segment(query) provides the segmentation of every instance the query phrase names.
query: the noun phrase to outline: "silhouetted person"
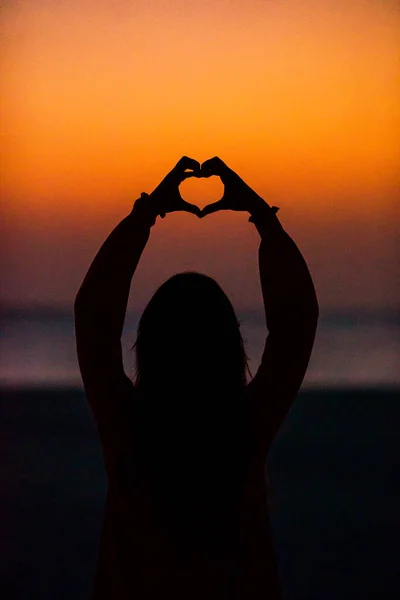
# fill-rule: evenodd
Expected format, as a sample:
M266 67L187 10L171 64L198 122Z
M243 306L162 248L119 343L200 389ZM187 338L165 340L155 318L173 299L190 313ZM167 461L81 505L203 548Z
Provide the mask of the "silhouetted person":
M150 195L144 194L135 202L132 212L112 232L96 256L76 297L75 318L78 358L86 395L95 417L102 445L108 478L107 497L93 595L93 600L159 600L172 597L176 600L279 600L282 596L269 521L264 469L268 451L303 381L313 345L318 317L318 306L314 287L304 259L277 219L276 212L217 157L202 164L185 156ZM124 373L120 344L131 281L157 216L182 209L201 217L221 209L249 212L260 235L259 264L268 333L260 367L251 382L246 385L246 357L238 322L230 302L215 280L198 273L183 273L173 276L157 290L140 319L136 344L137 371L135 385ZM188 176L206 177L218 174L225 186L223 199L201 210L180 197L179 184Z

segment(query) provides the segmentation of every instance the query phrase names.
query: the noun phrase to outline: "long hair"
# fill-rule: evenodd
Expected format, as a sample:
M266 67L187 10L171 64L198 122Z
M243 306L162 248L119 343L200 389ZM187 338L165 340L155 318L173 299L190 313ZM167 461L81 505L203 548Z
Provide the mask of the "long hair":
M139 323L135 348L136 356L136 383L137 399L133 420L134 461L136 465L136 477L140 474L152 491L153 505L159 521L175 544L187 551L188 543L209 546L211 535L214 549L218 546L216 531L220 531L225 544L229 527L224 531L224 525L237 507L247 474L251 452L251 439L245 395L247 360L239 323L231 302L214 279L195 272L184 272L171 277L155 293L145 309Z
M163 386L172 382L175 388L181 382L197 380L197 385L206 384L212 379L213 383L224 382L236 386L243 386L246 382L246 375L249 371L239 324L231 302L216 281L210 277L196 272L183 272L175 275L158 288L145 309L140 320L135 348L136 352L136 386L149 388L161 377Z

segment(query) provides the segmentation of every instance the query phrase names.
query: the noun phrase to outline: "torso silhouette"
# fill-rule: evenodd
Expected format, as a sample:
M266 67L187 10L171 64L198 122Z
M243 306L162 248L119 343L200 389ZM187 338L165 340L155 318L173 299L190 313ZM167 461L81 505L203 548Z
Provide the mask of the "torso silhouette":
M316 331L318 308L314 287L306 265L296 245L279 224L278 219L267 210L252 219L262 239L259 252L260 274L268 332L260 368L245 390L253 445L251 458L239 502L221 520L215 517L215 545L196 544L196 534L188 533L185 547L176 548L158 522L152 507L151 493L145 484L138 482L127 488L121 476L121 463L127 455L131 433L127 416L137 400L134 387L123 371L120 340L131 279L149 236L150 226L133 215L123 220L112 233L96 257L78 295L75 307L78 356L87 397L95 416L101 440L108 477L108 488L93 595L93 600L159 600L169 597L179 600L281 600L282 594L269 520L264 471L268 450L300 387L308 364ZM112 293L111 308L102 306L101 298Z
M195 519L201 518L202 506L196 503L186 508L197 514L189 522L184 542L178 546L171 542L167 531L159 521L153 507L152 492L145 482L138 480L127 488L119 467L124 454L129 454L130 441L123 437L129 435L124 413L122 399L120 428L113 422L113 434L119 431L119 439L116 449L111 443L106 450L109 481L98 568L93 598L131 598L156 599L171 595L175 598L206 599L260 598L265 597L280 598L278 572L272 543L268 516L262 455L263 447L255 448L250 464L241 496L238 503L213 515L214 536L210 540L208 547L198 543L199 530ZM127 403L135 401L135 389L128 397L129 383L126 390L119 396ZM247 395L249 403L253 403L250 389Z

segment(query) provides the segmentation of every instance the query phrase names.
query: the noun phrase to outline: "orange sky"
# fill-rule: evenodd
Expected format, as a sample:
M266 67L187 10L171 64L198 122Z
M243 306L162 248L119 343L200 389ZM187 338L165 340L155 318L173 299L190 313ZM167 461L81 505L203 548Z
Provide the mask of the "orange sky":
M8 267L3 278L3 300L14 302L70 303L89 261L112 226L129 211L131 201L142 191L151 191L183 153L202 161L218 154L268 200L281 206L282 221L304 252L326 305L360 304L366 297L373 305L395 303L392 281L396 259L394 225L398 216L400 114L398 85L400 12L397 0L267 0L207 0L200 2L177 0L18 0L2 7L2 145L1 178L5 232L3 240ZM244 283L247 290L243 304L251 305L258 300L257 281L236 283L233 276L243 252L253 252L258 240L242 215L224 215L200 223L187 215L171 216L159 228L158 238L150 243L148 260L155 278L138 274L145 295L162 278L175 269L195 267L218 277L238 299ZM222 188L219 181L191 181L184 184L184 197L201 205L217 197ZM214 255L208 259L203 249L211 243L226 263L216 269ZM156 257L160 247L170 261ZM252 254L250 272L253 277L255 268Z

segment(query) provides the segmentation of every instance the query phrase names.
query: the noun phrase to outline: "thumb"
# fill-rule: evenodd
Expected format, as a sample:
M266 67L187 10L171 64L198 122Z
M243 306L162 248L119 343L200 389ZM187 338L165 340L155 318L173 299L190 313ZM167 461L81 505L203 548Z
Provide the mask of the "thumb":
M179 210L185 211L196 215L199 217L201 216L201 212L200 208L193 204L187 202L183 200L180 204Z
M204 207L201 211L200 217L203 217L209 214L211 214L220 210L224 210L229 209L229 207L225 199L222 199L214 203L208 205Z

